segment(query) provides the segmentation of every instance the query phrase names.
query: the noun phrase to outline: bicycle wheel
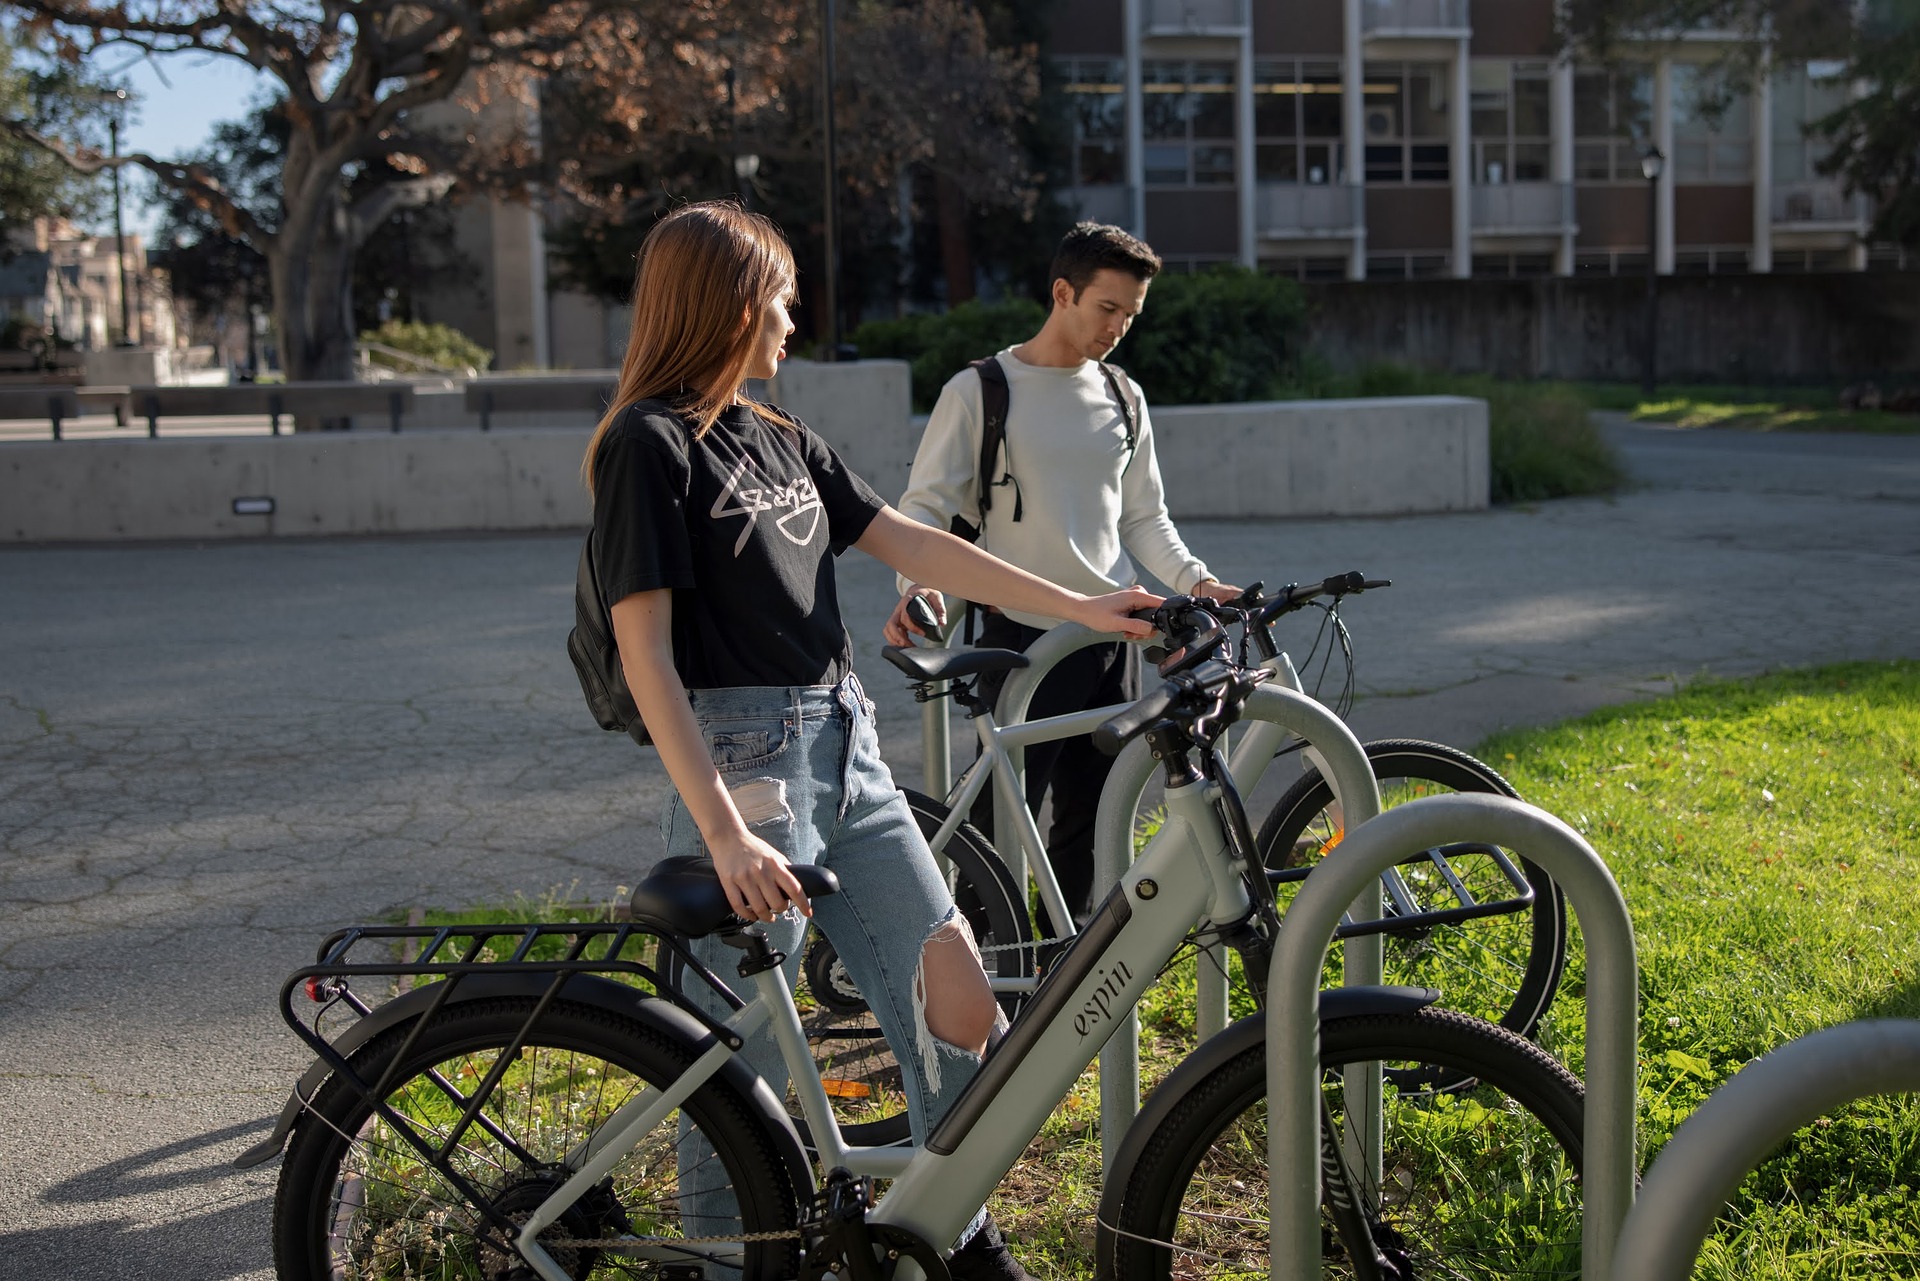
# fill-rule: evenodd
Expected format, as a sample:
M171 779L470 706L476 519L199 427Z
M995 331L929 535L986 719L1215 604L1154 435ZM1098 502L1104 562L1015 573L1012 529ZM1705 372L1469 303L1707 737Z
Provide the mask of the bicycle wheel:
M1337 1142L1345 1137L1344 1069L1369 1063L1467 1082L1438 1091L1385 1086L1382 1118L1384 1178L1352 1186L1374 1241L1403 1278L1501 1278L1579 1275L1582 1085L1543 1051L1505 1030L1451 1011L1431 1007L1411 1014L1361 1015L1322 1024L1322 1096ZM1160 1088L1180 1090L1135 1161L1115 1176L1124 1195L1114 1218L1103 1213L1102 1248L1118 1281L1269 1276L1268 1151L1264 1027L1243 1036L1248 1048L1191 1081L1172 1076ZM1323 1207L1322 1235L1326 1276L1354 1277L1347 1245Z
M1520 865L1535 894L1531 908L1444 925L1413 927L1384 936L1384 982L1437 988L1445 993L1447 1005L1485 1018L1523 1036L1532 1036L1556 992L1566 958L1566 915L1563 894L1542 869L1523 858ZM1383 808L1422 796L1452 792L1518 795L1495 769L1456 748L1413 740L1388 740L1364 745L1381 788ZM1317 770L1309 768L1264 820L1255 842L1270 871L1315 863L1341 841L1345 831L1330 787ZM1511 883L1487 853L1461 849L1448 853L1448 863L1477 902L1492 902L1513 897ZM1421 861L1400 869L1411 890L1429 907L1458 907L1461 901L1430 862ZM1279 886L1283 909L1295 886Z
M742 1234L791 1231L797 1222L796 1188L763 1121L731 1087L710 1080L636 1143L609 1175L539 1238L573 1279L627 1277L668 1266L697 1275L702 1262L739 1269L743 1281L795 1276L800 1245L796 1238L740 1244ZM388 1281L425 1276L493 1281L532 1276L518 1258L481 1239L482 1215L338 1074L329 1078L294 1134L281 1173L274 1207L274 1249L279 1281ZM520 1222L565 1180L559 1161L640 1090L682 1077L697 1055L636 1021L561 1000L548 1008L450 1157L453 1169L506 1216ZM504 997L451 1005L433 1018L399 1060L414 1024L401 1024L372 1039L349 1060L364 1081L390 1081L383 1099L430 1142L445 1143L463 1110L456 1098L482 1083L535 1007L534 997ZM565 1242L634 1238L618 1250ZM697 1207L682 1178L703 1192ZM694 1244L691 1238L718 1238L729 1243Z
M910 1133L898 1061L857 987L825 937L810 929L803 945L802 979L795 997L816 1063L845 1141L855 1146L879 1146L907 1141ZM963 822L946 845L949 890L972 929L989 977L1030 978L1032 965L1031 930L1010 875L994 849L972 825ZM933 838L949 812L943 804L918 792L902 789L923 836ZM999 1001L1011 1019L1025 994L1003 992ZM810 1140L795 1099L788 1100L804 1139Z

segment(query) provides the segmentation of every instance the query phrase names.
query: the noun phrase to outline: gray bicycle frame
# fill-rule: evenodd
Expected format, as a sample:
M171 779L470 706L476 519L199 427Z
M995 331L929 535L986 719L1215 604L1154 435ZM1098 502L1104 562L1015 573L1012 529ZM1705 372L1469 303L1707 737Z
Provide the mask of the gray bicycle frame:
M1188 936L1207 921L1238 921L1251 909L1243 874L1227 850L1211 786L1192 783L1167 789L1165 821L1096 912L1082 946L1066 962L1010 1037L923 1147L852 1147L845 1143L813 1061L793 998L778 968L753 976L755 998L725 1021L728 1028L745 1036L770 1021L824 1166L895 1180L869 1221L902 1227L940 1248L952 1243L1007 1172ZM567 1281L567 1272L538 1244L538 1236L613 1168L622 1156L722 1067L732 1050L720 1041L668 1087L646 1086L564 1160L575 1173L530 1215L515 1240L526 1261L545 1281ZM1314 700L1287 690L1260 690L1252 701L1314 731L1336 777L1349 784L1352 811L1370 818L1380 803L1362 747L1342 723ZM684 1260L687 1250L664 1244L648 1254Z
M1022 719L1038 684L1059 661L1081 648L1123 638L1067 623L1045 632L1028 651L1030 666L1012 672L994 711L973 720L981 753L945 795L948 816L927 842L937 855L943 851L991 779L995 788L996 849L1019 888L1030 876L1060 936L1071 937L1075 930L1033 813L1025 802L1024 755L1027 746L1087 734L1128 706L1123 704L1033 720ZM1256 785L1280 748L1295 735L1325 751L1321 738L1336 741L1323 718L1296 712L1285 715L1286 726L1263 720L1240 735L1229 752L1231 771L1243 795ZM1363 777L1329 765L1329 783L1355 822L1378 811L1377 786L1367 765ZM1202 966L1200 1035L1204 1037L1224 1028L1226 994L1220 966ZM1354 983L1379 983L1381 939L1366 934L1345 944ZM1273 685L1305 695L1290 659L1284 653L1259 665L1275 674ZM1118 870L1110 858L1096 857L1096 889L1103 892L1118 881ZM1037 984L1032 977L995 977L990 980L996 991L1028 992ZM1122 787L1131 814L1144 788L1150 765ZM1409 895L1397 869L1390 869L1382 877L1383 890L1403 900ZM1362 897L1350 914L1353 920L1375 919L1380 913L1380 902ZM1100 814L1108 813L1107 795L1103 792ZM1011 845L999 836L1005 831L1014 835ZM1341 724L1341 736L1352 737Z

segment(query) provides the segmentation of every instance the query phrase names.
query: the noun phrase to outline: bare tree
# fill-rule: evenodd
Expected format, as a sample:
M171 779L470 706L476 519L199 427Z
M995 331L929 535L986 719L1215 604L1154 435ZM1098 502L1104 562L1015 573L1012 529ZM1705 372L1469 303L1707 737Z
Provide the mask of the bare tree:
M81 66L114 49L156 55L198 51L243 61L277 82L290 126L279 179L281 202L274 220L239 201L202 167L137 152L119 160L151 172L165 189L208 212L229 235L253 247L267 260L284 362L292 379L348 379L352 369L351 270L355 253L390 214L438 198L457 180L510 186L538 170L532 111L481 110L505 99L531 103L539 77L617 25L649 48L672 48L701 40L728 6L720 0L302 0L271 6L245 5L226 0L21 0L8 6L68 63ZM95 149L15 118L5 128L87 172L112 163ZM613 94L629 111L640 86L625 86ZM363 181L370 173L393 181Z

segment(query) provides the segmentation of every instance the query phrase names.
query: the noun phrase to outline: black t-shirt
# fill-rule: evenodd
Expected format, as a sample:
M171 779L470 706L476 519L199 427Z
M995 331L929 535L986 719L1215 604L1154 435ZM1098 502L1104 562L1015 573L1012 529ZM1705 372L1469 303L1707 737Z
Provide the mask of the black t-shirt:
M815 432L770 423L743 406L731 406L705 435L695 441L690 424L658 400L632 405L604 437L594 460L594 547L602 591L609 606L636 592L672 588L674 665L687 688L818 685L838 682L848 671L850 647L839 609L832 558L859 539L884 503Z

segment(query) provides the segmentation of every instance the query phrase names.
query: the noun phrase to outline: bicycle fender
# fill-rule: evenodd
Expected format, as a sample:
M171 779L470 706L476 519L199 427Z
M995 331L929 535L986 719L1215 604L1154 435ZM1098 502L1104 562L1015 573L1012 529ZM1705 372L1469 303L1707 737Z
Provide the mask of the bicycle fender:
M1192 1085L1234 1058L1265 1044L1268 1023L1263 1012L1242 1018L1200 1045L1161 1082L1129 1125L1106 1178L1096 1221L1096 1278L1113 1276L1115 1236L1108 1225L1118 1223L1126 1188L1150 1138ZM1436 1004L1443 995L1437 989L1403 986L1344 986L1320 990L1317 1009L1321 1022L1371 1014L1412 1012Z
M670 1002L597 975L575 973L563 987L559 997L628 1018L702 1053L711 1047L714 1037L702 1024ZM736 1055L724 1064L714 1079L733 1087L769 1128L798 1187L811 1186L813 1175L792 1121L764 1081ZM279 1115L271 1135L233 1159L233 1167L245 1169L263 1164L281 1152L296 1123L332 1071L327 1061L317 1058L301 1077ZM376 1008L347 1028L330 1044L345 1058L388 1029L423 1015L435 997L435 984L412 990ZM449 1005L510 996L542 996L551 984L551 975L533 974L467 975Z

